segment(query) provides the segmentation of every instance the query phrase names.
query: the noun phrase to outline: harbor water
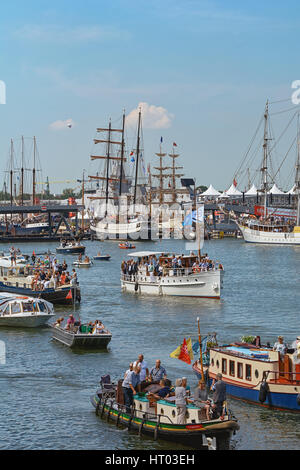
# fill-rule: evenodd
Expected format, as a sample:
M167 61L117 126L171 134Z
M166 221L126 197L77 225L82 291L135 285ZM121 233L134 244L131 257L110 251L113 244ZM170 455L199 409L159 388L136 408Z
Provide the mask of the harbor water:
M23 329L1 328L0 338L6 345L6 363L0 365L1 410L0 433L0 449L175 449L189 449L171 442L157 441L117 427L96 416L89 399L97 387L101 376L109 373L114 381L122 376L129 363L143 353L150 369L160 359L172 381L185 375L192 389L197 381L190 366L168 355L186 338L198 339L196 317L200 317L201 333L217 332L219 343L238 341L244 335L260 335L263 343L276 341L278 334L283 335L286 342L290 343L300 334L299 301L300 247L265 246L246 243L242 240L226 239L206 241L203 251L223 264L225 271L222 299L218 300L172 297L151 297L122 293L120 287L120 266L122 259L130 257L130 250L120 250L116 241L85 241L86 252L91 258L99 252L111 254L111 261L94 261L93 267L78 269L82 300L76 311L82 321L101 320L114 335L106 352L75 352L51 340L51 330L46 327L39 329ZM232 448L240 450L285 449L298 449L300 442L300 414L270 410L229 398L229 405L239 422L240 429L232 440ZM165 240L156 242L136 242L136 249L182 253L186 247L183 240ZM23 253L55 251L56 243L17 244ZM54 311L60 316L67 316L73 308L56 306ZM64 258L70 268L76 256L68 255ZM2 245L1 250L8 251L10 245Z

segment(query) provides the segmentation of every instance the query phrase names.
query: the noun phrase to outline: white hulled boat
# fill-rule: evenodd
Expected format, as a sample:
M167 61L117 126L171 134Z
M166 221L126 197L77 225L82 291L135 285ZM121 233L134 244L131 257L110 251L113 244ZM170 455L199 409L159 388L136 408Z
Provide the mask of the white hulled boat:
M141 252L130 253L129 257L138 259L133 272L129 269L123 267L121 274L121 286L123 291L139 294L162 295L196 297L213 298L218 299L220 298L224 272L223 267L220 263L214 263L205 256L201 257L200 262L198 256L193 254L176 256L177 260L180 261L180 265L173 264L174 256L160 252L141 251Z
M264 130L263 161L261 170L262 174L262 188L260 191L264 196L264 201L263 214L260 220L252 219L244 220L238 223L239 228L246 242L269 244L300 245L300 142L299 125L297 133L297 157L295 183L293 188L293 192L297 197L297 209L296 224L294 225L283 223L279 220L276 220L276 209L267 207L268 195L275 194L283 194L274 184L269 192L268 173L268 157L269 153L268 148L268 103L267 101L264 117L265 123Z
M2 292L0 295L0 326L23 327L38 327L47 323L49 319L54 316L53 308L52 304L42 299L33 298L33 297L20 296L9 293Z

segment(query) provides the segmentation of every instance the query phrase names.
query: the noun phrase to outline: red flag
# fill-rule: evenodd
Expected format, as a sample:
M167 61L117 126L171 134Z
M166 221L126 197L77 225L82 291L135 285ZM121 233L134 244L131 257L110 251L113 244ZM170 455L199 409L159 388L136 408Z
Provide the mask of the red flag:
M72 293L71 289L70 289L66 297L66 299L72 299Z
M235 187L237 186L237 182L235 178L234 177L233 184Z
M186 339L184 337L184 339L178 359L189 364L191 364L191 359L188 350Z
M133 150L130 154L131 157L134 153Z
M173 143L174 144L172 145L177 147L177 145L174 141Z

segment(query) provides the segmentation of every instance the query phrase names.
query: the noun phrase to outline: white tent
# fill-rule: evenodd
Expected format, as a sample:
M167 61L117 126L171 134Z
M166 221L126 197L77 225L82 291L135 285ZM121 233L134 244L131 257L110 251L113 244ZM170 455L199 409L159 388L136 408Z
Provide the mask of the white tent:
M229 197L226 191L225 191L219 196L220 200L222 198L229 198Z
M230 188L226 191L226 194L229 196L242 196L242 192L239 191L234 185L233 183Z
M277 184L274 184L270 191L269 190L268 194L279 195L284 195L285 193L280 190L276 185Z
M292 188L286 193L288 194L295 195L296 193L296 185L294 184Z
M256 196L257 194L257 189L255 185L256 184L252 184L251 188L245 193L245 196Z
M200 194L200 197L205 196L217 197L220 196L221 193L219 191L215 190L215 188L211 185L210 185L207 190Z

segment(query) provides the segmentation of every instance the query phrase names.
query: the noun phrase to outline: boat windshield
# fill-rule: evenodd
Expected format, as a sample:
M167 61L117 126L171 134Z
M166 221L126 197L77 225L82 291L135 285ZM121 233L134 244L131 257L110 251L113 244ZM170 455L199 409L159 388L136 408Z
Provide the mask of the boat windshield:
M48 310L47 305L44 303L40 301L39 300L38 304L40 312L47 312Z
M27 301L29 302L23 302L23 312L33 312L34 310L34 306L32 301Z

